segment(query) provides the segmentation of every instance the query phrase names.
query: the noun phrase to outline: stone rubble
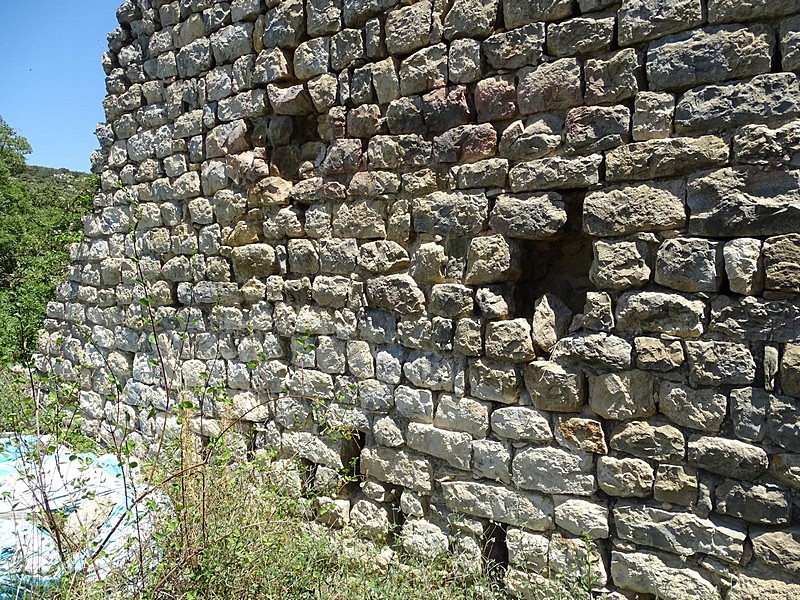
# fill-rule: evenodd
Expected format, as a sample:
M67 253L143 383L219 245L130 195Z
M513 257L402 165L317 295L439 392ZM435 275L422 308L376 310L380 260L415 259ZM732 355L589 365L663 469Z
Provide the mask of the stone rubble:
M311 467L320 518L427 559L468 546L477 565L492 523L502 524L509 563L505 582L511 595L532 599L548 574L578 572L590 565L593 580L613 598L783 599L800 596L800 91L800 5L794 0L454 0L450 2L379 0L124 0L104 58L107 94L92 165L102 182L82 242L71 249L72 267L48 310L36 365L80 384L87 432L104 440L125 414L144 453L162 424L178 427L154 361L158 349L174 378L172 392L203 398L193 430L203 444L233 418L252 447L270 447ZM363 485L355 491L335 485L355 464ZM115 399L109 367L124 392Z

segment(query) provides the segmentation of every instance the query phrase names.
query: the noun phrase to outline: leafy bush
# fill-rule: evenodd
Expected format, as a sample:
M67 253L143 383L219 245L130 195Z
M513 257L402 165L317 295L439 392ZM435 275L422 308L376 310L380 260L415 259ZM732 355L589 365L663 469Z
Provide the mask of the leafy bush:
M69 260L68 245L82 239L81 218L91 210L93 197L98 188L98 177L66 171L26 166L24 155L30 152L30 147L24 137L18 136L0 116L0 362L25 360L35 347L36 334L45 316L47 302L53 299L56 285L64 280Z

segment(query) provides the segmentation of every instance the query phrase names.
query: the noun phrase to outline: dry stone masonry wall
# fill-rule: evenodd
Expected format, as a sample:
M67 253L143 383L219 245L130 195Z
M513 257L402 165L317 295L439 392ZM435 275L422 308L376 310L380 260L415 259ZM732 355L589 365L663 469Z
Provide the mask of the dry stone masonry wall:
M352 524L379 541L393 535L408 551L429 557L449 549L474 568L485 549L509 565L504 582L514 596L534 598L544 575L590 569L596 586L619 598L783 599L800 597L800 4L797 0L398 0L126 0L104 59L108 93L93 166L103 184L58 300L50 305L38 361L82 382L81 401L93 432L106 438L116 424L147 448L164 422L174 435L179 402L199 403L192 430L205 441L236 418L243 441L307 461L325 520ZM338 487L353 462L364 478L361 486ZM174 386L166 398L155 342ZM116 379L125 388L121 403L106 394ZM210 386L226 391L230 401L202 392ZM152 336L147 304L158 320Z

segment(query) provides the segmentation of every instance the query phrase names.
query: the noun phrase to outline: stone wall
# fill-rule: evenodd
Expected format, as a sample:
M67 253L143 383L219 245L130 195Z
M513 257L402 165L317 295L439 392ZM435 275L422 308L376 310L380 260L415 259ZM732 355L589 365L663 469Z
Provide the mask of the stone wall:
M624 598L800 598L800 155L800 3L796 0L326 0L126 0L105 58L108 94L93 165L103 184L68 277L50 311L37 361L83 383L82 404L94 434L107 438L114 425L133 428L132 438L145 448L165 421L171 436L178 428L174 407L188 399L199 405L191 426L202 441L238 417L237 432L250 448L271 447L308 461L313 489L331 495L327 519L351 523L379 540L391 534L410 551L429 556L449 547L477 565L483 550L508 563L506 587L518 597L534 597L542 575L591 567L597 586ZM333 491L353 460L364 484ZM165 397L157 350L174 385ZM107 393L116 379L125 388L121 403Z

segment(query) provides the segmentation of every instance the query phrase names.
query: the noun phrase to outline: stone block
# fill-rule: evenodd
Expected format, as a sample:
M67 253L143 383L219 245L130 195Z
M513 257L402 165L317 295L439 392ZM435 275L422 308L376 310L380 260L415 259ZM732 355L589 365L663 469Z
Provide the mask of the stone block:
M780 32L780 51L782 58L783 71L796 71L800 70L800 16L795 16L781 20Z
M360 458L360 466L362 474L384 481L405 487L423 494L430 494L432 490L432 469L429 461L406 451L380 447L367 447L362 450Z
M717 474L738 479L751 480L758 477L766 471L768 464L768 458L766 453L762 448L736 440L704 436L693 436L688 442L688 461L691 465Z
M551 357L554 361L563 365L581 367L590 370L610 370L614 371L623 370L630 367L632 359L632 348L627 341L616 336L603 333L577 333L560 339L554 348Z
M724 129L731 129L745 125L793 118L800 114L800 90L796 76L789 72L758 75L749 80L698 87L687 92L683 95L676 106L675 127L678 133Z
M686 506L694 505L698 498L698 479L694 470L678 465L668 465L660 464L657 468L653 490L655 499L661 502Z
M499 234L473 238L470 242L467 254L467 264L463 282L468 285L479 285L507 281L513 281L520 276L519 249L515 241L507 239Z
M433 423L438 428L469 433L474 438L484 438L488 433L490 425L489 416L491 405L485 402L466 397L459 397L448 394L442 394L439 399Z
M800 401L784 396L771 396L767 422L769 438L777 445L791 451L800 452Z
M632 136L635 141L646 141L652 139L662 139L670 137L672 133L675 108L675 98L672 94L655 92L640 92L635 96L632 129Z
M435 161L442 163L469 163L493 157L496 153L497 147L497 133L492 125L486 124L457 126L434 138L433 147Z
M720 290L723 279L723 246L722 242L711 241L703 238L673 238L663 242L658 251L656 262L655 281L664 286L686 292L716 292Z
M656 413L652 375L645 371L628 371L624 372L592 376L588 377L589 387L589 399L592 410L599 415L607 419L626 420L650 416Z
M499 5L499 0L456 0L444 17L442 24L444 37L449 40L467 37L476 37L480 38L488 36L493 30Z
M599 180L599 168L602 162L602 154L592 154L587 156L572 158L555 157L520 163L510 169L509 174L509 182L513 192L523 192L556 189L572 189L593 187Z
M591 452L597 454L604 455L608 453L608 448L606 443L605 436L601 423L597 420L580 418L561 419L555 431L555 437L559 445L569 449L584 452Z
M765 273L765 289L770 290L789 292L800 292L800 234L788 234L765 240L763 248L763 258Z
M517 114L516 98L517 96L514 76L508 75L499 75L492 77L481 79L476 85L474 96L474 101L477 113L478 122L488 122L499 121L514 118Z
M385 41L388 52L392 55L406 55L437 41L437 37L432 30L432 5L428 0L424 0L411 5L398 7L390 11L386 17L385 28L386 37Z
M532 442L540 443L549 441L553 439L553 434L547 416L532 407L502 407L492 412L491 419L491 428L494 434L499 437L515 441Z
M590 279L598 288L613 290L626 290L632 288L642 287L649 282L651 271L647 261L648 247L642 240L622 240L598 240L593 243L593 259L589 274Z
M789 523L791 514L791 500L787 491L780 487L768 484L764 485L727 480L721 485L717 486L715 491L716 501L716 510L721 514L744 520L748 522L763 525L785 525Z
M527 362L535 358L535 354L531 334L531 327L527 320L523 319L493 321L487 324L485 349L488 357L496 360L512 362Z
M417 389L400 385L395 390L395 407L402 416L409 420L427 423L432 423L434 415L434 405L432 391L421 389Z
M642 56L634 49L628 48L604 57L588 59L584 65L585 87L584 97L587 104L592 105L606 103L618 102L634 97L640 89L639 81L643 78L642 65Z
M578 17L559 23L547 24L547 46L548 54L557 57L569 57L575 55L593 54L611 49L613 39L615 20L612 16Z
M307 33L312 37L333 34L341 29L341 2L338 0L307 0L306 7Z
M696 138L681 137L659 140L652 140L629 144L610 151L606 157L607 179L612 182L672 177L724 165L728 160L730 152L729 145L721 138L709 135Z
M610 332L614 327L614 320L611 297L605 292L587 292L583 312L583 327L590 330Z
M481 478L486 478L500 481L506 484L511 484L511 478L510 470L511 466L511 454L506 444L493 440L476 440L472 442L473 450L473 464L472 466L474 474Z
M753 295L760 294L764 286L764 272L761 266L762 262L761 257L762 241L751 238L738 238L725 243L723 250L723 256L725 264L725 268L729 283L732 292L747 295Z
M765 531L754 530L751 534L755 554L757 558L766 564L794 574L800 574L800 530L794 528L781 531Z
M727 404L727 398L722 394L710 389L702 389L698 390L676 383L665 381L661 384L659 391L659 411L679 425L706 432L718 432L726 416Z
M596 491L596 484L592 469L592 454L568 451L556 448L545 447L543 448L528 448L517 453L512 462L512 477L516 485L520 488L551 494L567 494L581 496L590 496Z
M458 512L512 525L518 525L534 531L545 531L552 528L553 516L553 500L540 495L523 491L516 491L499 484L488 484L466 481L443 481L441 485L445 502L448 508Z
M510 527L507 532L506 542L507 544L510 564L537 571L546 569L548 562L549 539L545 536Z
M373 273L386 274L390 274L407 270L409 266L410 262L406 249L395 242L386 240L379 240L372 242L367 242L360 247L360 259L359 263L361 267Z
M557 296L548 293L537 299L534 305L534 312L532 322L532 335L534 345L546 353L551 352L558 340L565 335L572 320L572 312Z
M636 552L626 553L613 551L611 561L611 576L617 586L625 590L653 595L662 598L673 600L685 598L702 598L710 600L723 600L714 584L695 570L676 560L666 558L650 552Z
M573 154L588 154L611 149L628 142L630 138L630 129L631 115L627 107L617 105L609 107L578 107L569 111L565 123L566 152Z
M367 281L367 298L371 305L382 309L396 312L400 314L418 314L424 311L425 305L425 296L411 277L407 275L391 275L380 277L376 277Z
M448 58L449 78L452 83L460 84L471 83L480 79L482 74L481 69L481 45L479 41L472 39L456 39L450 43Z
M582 75L580 63L575 58L565 58L548 63L544 63L534 68L530 67L522 69L519 73L519 80L517 101L520 113L528 114L569 109L582 105Z
M499 402L506 404L516 403L519 397L520 379L516 367L512 364L501 363L482 358L469 360L469 383L471 395L483 400Z
M794 233L800 225L800 204L792 193L800 183L800 172L791 171L766 173L751 167L737 167L717 170L690 178L688 188L687 203L690 211L689 230L693 234L724 237L733 236L766 236Z
M505 187L509 167L507 159L488 159L457 167L457 176L458 188L462 189L483 188L501 188Z
M699 0L623 0L619 15L619 42L621 46L628 46L699 26L703 21L703 8Z
M577 498L557 498L554 512L556 525L575 535L582 535L587 534L593 539L603 539L609 537L609 512L607 507L598 503Z
M425 92L445 85L448 80L447 57L447 49L445 45L439 44L419 50L402 61L399 71L400 94L404 96Z
M756 388L741 388L732 390L730 394L730 412L735 434L739 439L751 442L762 442L767 432L767 414L772 396L762 389Z
M683 460L685 452L685 442L683 434L675 427L657 420L651 421L633 421L617 425L612 431L609 444L612 449L629 454L639 458L662 462Z
M639 369L666 372L679 368L683 363L685 359L683 348L679 340L675 339L665 339L650 337L635 337L634 344L636 355L636 364Z
M693 300L683 295L641 291L624 293L618 300L616 313L617 327L623 331L661 333L683 337L698 337L704 330L705 304L699 300Z
M501 155L517 160L528 160L545 157L553 153L561 146L564 121L559 115L543 114L523 121L519 120L512 123L503 131L498 150Z
M472 439L470 435L466 433L449 431L436 428L432 425L412 422L408 426L406 435L408 447L413 450L432 455L445 461L452 467L460 469L470 469L471 459Z
M733 79L739 79L770 72L775 41L773 30L765 26L757 25L748 28L736 26L716 27L671 35L656 42L649 47L647 58L647 74L652 91L683 89Z
M434 390L453 391L456 372L456 365L453 358L434 353L412 352L403 366L403 373L410 382L416 386Z
M654 479L653 469L649 464L642 460L634 458L625 458L619 459L607 456L603 456L598 459L597 470L598 485L602 491L611 496L620 497L635 497L646 498L651 496Z
M484 194L476 194L437 192L414 200L412 212L414 229L420 233L431 233L445 236L454 235L468 236L476 234L482 229L488 218L488 200Z
M796 11L798 7L793 1L782 3L774 4L757 0L748 0L744 2L737 2L733 0L708 0L708 18L710 23L729 23L739 21L760 20L786 16Z
M732 342L704 341L687 341L686 346L690 369L690 384L695 385L707 385L712 386L727 385L747 385L752 383L755 377L755 363L749 348L745 345Z
M537 22L529 22L520 28L495 34L487 38L482 44L482 51L489 65L496 69L516 69L529 65L535 65L541 62L545 38L545 28L543 23Z
M569 373L556 363L547 361L533 361L526 367L524 375L525 386L535 406L539 409L560 412L577 412L583 406L586 396L586 384L585 379L580 373Z

